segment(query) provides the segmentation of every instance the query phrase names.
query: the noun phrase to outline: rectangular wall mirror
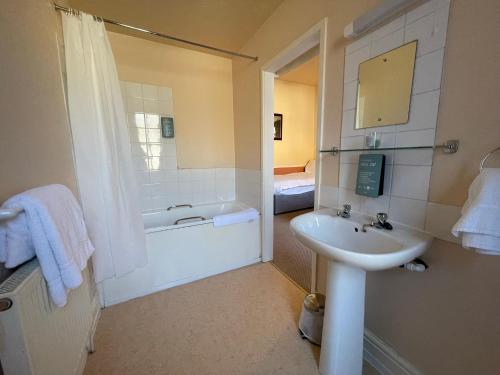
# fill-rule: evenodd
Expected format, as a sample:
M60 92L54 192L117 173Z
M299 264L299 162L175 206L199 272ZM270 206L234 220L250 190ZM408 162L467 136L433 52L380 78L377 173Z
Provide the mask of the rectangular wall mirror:
M357 106L355 128L358 129L399 124L404 124L408 122L416 53L417 41L413 41L395 49L359 64L358 87Z

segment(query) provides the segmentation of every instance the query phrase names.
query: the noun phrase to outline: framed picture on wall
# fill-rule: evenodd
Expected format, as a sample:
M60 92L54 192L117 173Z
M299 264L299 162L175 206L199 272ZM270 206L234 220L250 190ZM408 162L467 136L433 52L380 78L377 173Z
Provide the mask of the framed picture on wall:
M282 130L283 120L283 116L284 115L275 113L274 116L274 140L282 140Z

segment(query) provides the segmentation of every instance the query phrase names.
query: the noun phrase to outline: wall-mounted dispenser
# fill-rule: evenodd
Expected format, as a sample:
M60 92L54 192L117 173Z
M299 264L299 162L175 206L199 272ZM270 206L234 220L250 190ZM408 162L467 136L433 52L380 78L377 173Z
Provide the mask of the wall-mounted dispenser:
M356 188L356 194L375 198L383 194L384 175L385 163L385 154L362 154L359 158Z
M162 116L161 119L161 125L162 137L165 138L174 138L175 136L174 125L174 121L173 117Z

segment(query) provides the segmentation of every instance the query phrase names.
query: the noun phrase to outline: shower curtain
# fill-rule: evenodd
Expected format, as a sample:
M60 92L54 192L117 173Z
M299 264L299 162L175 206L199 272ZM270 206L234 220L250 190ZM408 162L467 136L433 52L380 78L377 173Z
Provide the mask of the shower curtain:
M103 22L95 19L90 15L82 13L75 15L62 12L67 80L67 96L78 185L83 210L89 233L96 249L93 259L94 272L96 282L125 274L147 263L144 228L139 206L139 193L133 170L125 113L115 62Z

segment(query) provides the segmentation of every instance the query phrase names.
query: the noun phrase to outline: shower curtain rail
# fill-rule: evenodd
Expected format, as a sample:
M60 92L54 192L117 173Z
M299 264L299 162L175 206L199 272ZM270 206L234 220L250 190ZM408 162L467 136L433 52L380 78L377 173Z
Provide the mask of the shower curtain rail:
M128 29L152 35L178 42L194 46L203 48L222 53L231 55L256 61L258 60L258 56L252 56L228 50L199 43L169 35L145 29L129 25L116 21L104 18L99 16L94 16L106 23L122 27ZM64 7L54 3L55 10L62 11L74 14L78 14L81 11L70 8Z

